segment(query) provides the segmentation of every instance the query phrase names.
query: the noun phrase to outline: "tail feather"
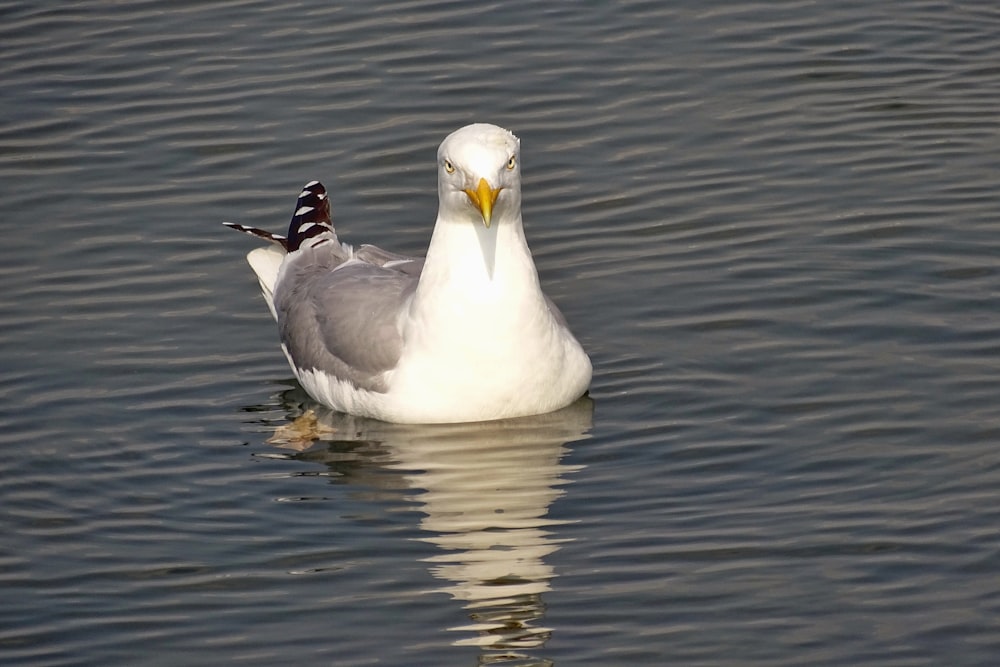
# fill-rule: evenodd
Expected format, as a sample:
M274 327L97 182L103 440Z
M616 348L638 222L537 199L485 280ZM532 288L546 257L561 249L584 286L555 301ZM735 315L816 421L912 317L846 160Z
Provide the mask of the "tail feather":
M263 295L273 317L277 320L273 299L274 288L281 265L285 258L286 253L273 246L256 248L247 255L247 260L257 277Z

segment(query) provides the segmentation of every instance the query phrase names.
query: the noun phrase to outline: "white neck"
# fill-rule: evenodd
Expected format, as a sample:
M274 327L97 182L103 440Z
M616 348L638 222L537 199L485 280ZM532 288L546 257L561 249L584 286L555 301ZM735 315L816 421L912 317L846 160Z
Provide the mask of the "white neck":
M438 220L432 236L418 288L414 298L414 307L419 309L427 299L444 300L448 303L456 303L465 309L481 306L495 308L513 308L526 299L531 303L544 301L535 267L525 239L520 216L503 216L488 229L479 221L470 220L450 221Z

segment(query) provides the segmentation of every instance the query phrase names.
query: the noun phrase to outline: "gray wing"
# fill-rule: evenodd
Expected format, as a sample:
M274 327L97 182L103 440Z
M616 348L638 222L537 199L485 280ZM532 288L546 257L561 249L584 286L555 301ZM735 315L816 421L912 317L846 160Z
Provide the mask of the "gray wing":
M363 245L355 251L355 257L372 264L382 267L391 268L408 275L419 276L424 264L424 260L390 252L371 245Z
M290 257L274 293L280 336L295 364L301 369L317 369L352 383L358 387L379 392L387 390L383 373L396 365L402 350L402 341L398 328L398 316L415 290L422 262L367 246L357 252L353 261L346 261L340 249L323 245L300 251L301 256Z

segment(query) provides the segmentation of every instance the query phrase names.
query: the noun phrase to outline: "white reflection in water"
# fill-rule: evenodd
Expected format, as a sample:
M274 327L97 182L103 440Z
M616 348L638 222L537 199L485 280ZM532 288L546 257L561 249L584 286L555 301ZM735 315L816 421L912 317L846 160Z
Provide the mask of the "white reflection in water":
M545 608L543 597L556 573L546 558L560 547L552 529L558 522L547 517L551 503L564 492L561 488L575 467L560 463L567 443L585 438L592 424L592 401L586 398L558 412L528 418L483 423L415 426L386 424L332 413L314 404L296 411L301 416L278 432L272 441L284 447L301 448L312 444L313 439L363 441L388 454L380 468L398 472L415 494L424 515L419 526L427 533L423 540L439 547L440 554L425 559L433 576L444 583L439 590L464 603L470 622L449 629L465 633L454 645L478 645L484 649L483 660L497 659L496 651L506 651L505 659L527 658L509 652L542 646L552 634L542 623ZM296 458L313 459L314 448Z

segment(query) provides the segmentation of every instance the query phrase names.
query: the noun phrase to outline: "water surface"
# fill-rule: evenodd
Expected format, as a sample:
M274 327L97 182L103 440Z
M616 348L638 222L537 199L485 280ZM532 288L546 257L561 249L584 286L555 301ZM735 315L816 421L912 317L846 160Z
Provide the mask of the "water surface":
M997 406L1000 125L999 11L990 3L617 3L598 8L542 3L395 2L373 5L242 2L0 5L0 204L7 233L0 254L0 532L0 662L11 665L442 665L991 665L1000 653L1000 411ZM309 402L292 381L244 254L254 245L218 224L227 219L280 231L304 182L324 180L342 237L417 255L425 249L436 207L434 151L445 134L473 120L503 124L521 136L526 230L545 286L595 360L591 398L553 415L504 423L440 427L397 427L333 414Z

